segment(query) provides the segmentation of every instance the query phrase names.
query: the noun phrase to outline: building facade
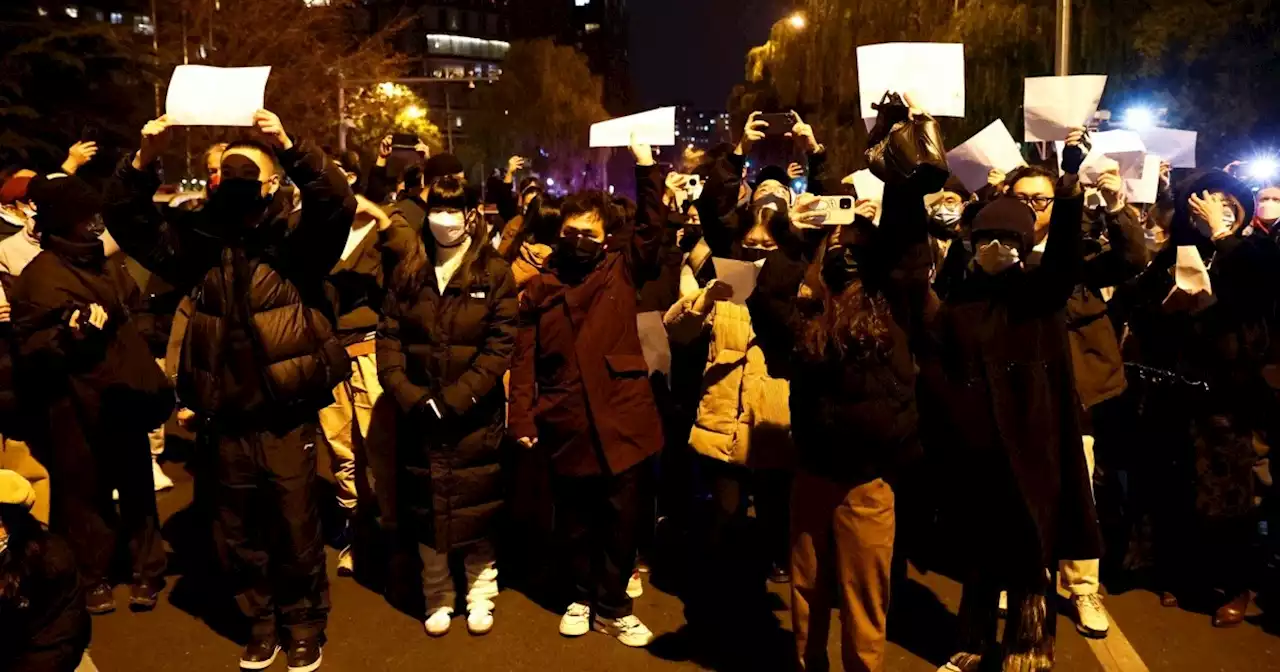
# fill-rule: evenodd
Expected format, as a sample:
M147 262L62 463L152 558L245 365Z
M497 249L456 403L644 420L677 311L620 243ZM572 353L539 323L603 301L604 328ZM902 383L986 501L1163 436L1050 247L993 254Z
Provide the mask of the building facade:
M718 144L731 142L733 134L730 125L730 115L726 112L693 109L690 105L678 105L676 115L676 133L678 146L699 149L708 149Z

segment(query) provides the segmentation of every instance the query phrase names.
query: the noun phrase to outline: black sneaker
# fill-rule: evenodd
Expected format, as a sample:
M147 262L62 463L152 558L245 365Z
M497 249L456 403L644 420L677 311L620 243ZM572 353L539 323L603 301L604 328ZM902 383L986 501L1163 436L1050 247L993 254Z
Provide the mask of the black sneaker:
M136 612L149 611L155 608L159 599L159 594L163 585L161 581L152 579L142 579L132 585L130 593L130 609Z
M91 614L96 615L106 614L115 611L116 605L111 586L105 583L101 583L92 587L86 594L85 599L87 611Z
M240 659L240 669L245 670L261 670L269 668L276 659L281 648L275 635L254 639L247 645Z
M292 644L288 652L288 672L312 672L320 667L322 660L322 651L318 638L297 640Z

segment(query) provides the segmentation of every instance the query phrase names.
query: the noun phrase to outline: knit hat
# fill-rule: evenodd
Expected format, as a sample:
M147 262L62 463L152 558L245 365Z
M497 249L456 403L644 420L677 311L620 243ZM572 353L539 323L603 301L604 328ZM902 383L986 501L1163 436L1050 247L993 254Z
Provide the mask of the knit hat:
M1012 197L1000 197L981 208L974 219L970 236L972 240L989 240L995 238L1016 238L1019 242L1019 253L1024 259L1034 246L1036 216L1031 207Z
M19 177L12 177L5 181L0 189L0 204L9 205L19 201L25 201L27 197L29 185L33 178L29 176L23 176Z
M465 172L465 168L457 157L451 154L446 153L430 157L426 162L423 170L425 183L428 187L432 181L443 176L456 174Z
M0 505L14 505L21 506L29 510L34 506L36 499L34 489L28 480L13 470L0 470Z
M100 193L80 178L59 173L33 178L28 189L29 196L36 208L36 227L38 232L49 232L55 235L63 234L76 224L87 221L103 211L103 200Z

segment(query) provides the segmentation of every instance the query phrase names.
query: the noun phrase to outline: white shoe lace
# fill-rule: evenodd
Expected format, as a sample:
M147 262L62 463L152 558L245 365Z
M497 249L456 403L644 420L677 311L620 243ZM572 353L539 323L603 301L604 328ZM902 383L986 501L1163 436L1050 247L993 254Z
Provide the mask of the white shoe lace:
M565 617L580 618L585 618L588 614L588 609L585 605L578 603L572 603L565 612Z
M614 625L624 632L632 632L646 628L635 615L631 615L617 619L616 620Z
M1081 595L1076 598L1078 608L1090 609L1105 612L1101 597L1096 594L1090 594L1086 595Z

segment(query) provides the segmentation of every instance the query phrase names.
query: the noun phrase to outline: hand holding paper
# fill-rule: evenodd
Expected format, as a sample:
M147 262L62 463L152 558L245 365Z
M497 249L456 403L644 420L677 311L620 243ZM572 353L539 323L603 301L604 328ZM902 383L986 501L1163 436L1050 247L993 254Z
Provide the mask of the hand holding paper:
M265 107L265 87L271 71L270 66L239 68L221 68L197 65L176 66L170 82L166 102L166 115L172 125L199 126L255 126L254 114Z
M764 264L764 259L755 263L715 257L713 261L718 281L725 283L733 288L733 296L727 300L737 304L744 304L754 291L758 276Z
M896 92L910 98L912 105L933 116L963 117L965 108L964 44L914 43L889 43L858 47L856 53L861 104L863 119L874 120L877 114L872 105L880 102L886 92Z
M1207 270L1197 248L1192 245L1177 247L1177 258L1174 271L1175 279L1175 286L1162 304L1166 310L1172 311L1197 313L1212 305L1216 300L1213 294Z
M880 221L880 205L883 201L885 184L867 169L863 169L854 173L850 176L859 202L864 201L869 201L876 204L876 213L873 221L878 225Z

